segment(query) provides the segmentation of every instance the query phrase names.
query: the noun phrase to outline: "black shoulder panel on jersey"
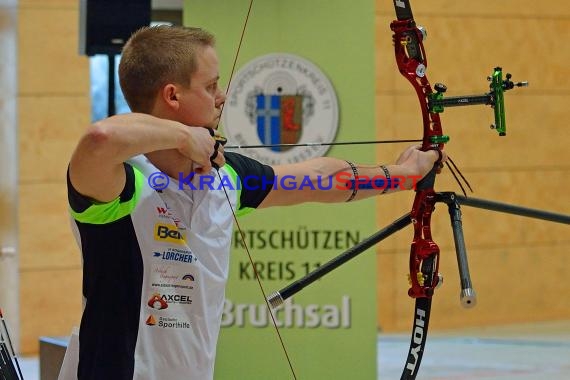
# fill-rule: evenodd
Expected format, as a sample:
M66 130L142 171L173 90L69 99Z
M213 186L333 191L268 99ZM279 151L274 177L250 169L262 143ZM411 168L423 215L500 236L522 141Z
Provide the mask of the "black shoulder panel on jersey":
M74 212L78 213L82 213L94 203L92 200L79 193L72 185L69 176L69 168L68 166L67 175L68 202ZM121 203L131 200L135 191L135 176L133 168L130 164L124 163L125 173L126 177L125 186L119 197Z
M274 182L275 176L273 168L271 166L263 164L255 160L237 153L229 152L224 153L227 164L231 166L241 179L247 178L246 187L242 182L242 189L240 199L240 209L247 208L257 208L273 188L270 184Z

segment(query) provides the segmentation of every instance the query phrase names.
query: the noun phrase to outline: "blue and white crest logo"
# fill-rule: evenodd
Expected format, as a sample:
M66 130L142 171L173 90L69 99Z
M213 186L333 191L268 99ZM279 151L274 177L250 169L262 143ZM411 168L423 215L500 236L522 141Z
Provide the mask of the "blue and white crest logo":
M290 144L298 143L300 137L302 132L302 95L266 95L262 93L256 96L256 117L258 136L263 144L269 145ZM291 147L283 146L272 146L270 149L277 152L288 150Z
M290 54L270 54L256 59L247 64L238 72L233 80L224 109L223 119L225 133L231 145L270 145L266 148L243 149L242 153L269 164L292 163L324 155L329 147L316 145L291 147L286 144L304 144L333 142L338 128L338 105L336 95L328 78L311 62Z

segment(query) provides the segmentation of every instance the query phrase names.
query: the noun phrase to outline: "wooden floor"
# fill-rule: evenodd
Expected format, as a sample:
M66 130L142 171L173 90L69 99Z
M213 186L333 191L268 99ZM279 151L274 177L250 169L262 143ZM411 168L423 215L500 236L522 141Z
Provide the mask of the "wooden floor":
M570 320L563 322L552 322L539 324L515 325L501 327L469 329L445 332L431 332L417 380L570 380ZM402 334L380 334L378 341L378 380L399 380L408 348L409 336ZM39 378L38 358L19 358L25 380L46 380ZM354 379L359 380L356 370Z
M492 380L551 380L570 380L570 321L561 322L463 330L457 331L430 333L422 363L417 380L473 380L477 379ZM379 338L378 349L378 379L399 379L407 353L410 336L381 334Z

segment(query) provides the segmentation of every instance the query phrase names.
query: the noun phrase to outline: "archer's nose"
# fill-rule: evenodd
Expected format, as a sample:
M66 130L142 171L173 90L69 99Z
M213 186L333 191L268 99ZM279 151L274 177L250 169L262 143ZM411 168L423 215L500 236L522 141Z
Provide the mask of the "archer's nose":
M226 93L220 89L216 97L215 104L216 107L219 108L225 103L226 99Z

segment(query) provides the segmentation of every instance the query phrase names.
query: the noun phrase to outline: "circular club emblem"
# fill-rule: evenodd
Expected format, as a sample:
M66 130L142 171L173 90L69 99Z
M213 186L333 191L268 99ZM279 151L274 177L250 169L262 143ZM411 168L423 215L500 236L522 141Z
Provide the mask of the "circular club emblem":
M228 145L245 147L237 151L267 164L276 164L293 163L324 155L330 147L318 144L333 142L338 128L338 102L332 85L326 76L312 63L295 55L278 53L261 56L245 65L234 77L224 106L223 117L224 130L228 139ZM245 146L260 146L266 147L246 148ZM291 146L298 143L303 146Z

